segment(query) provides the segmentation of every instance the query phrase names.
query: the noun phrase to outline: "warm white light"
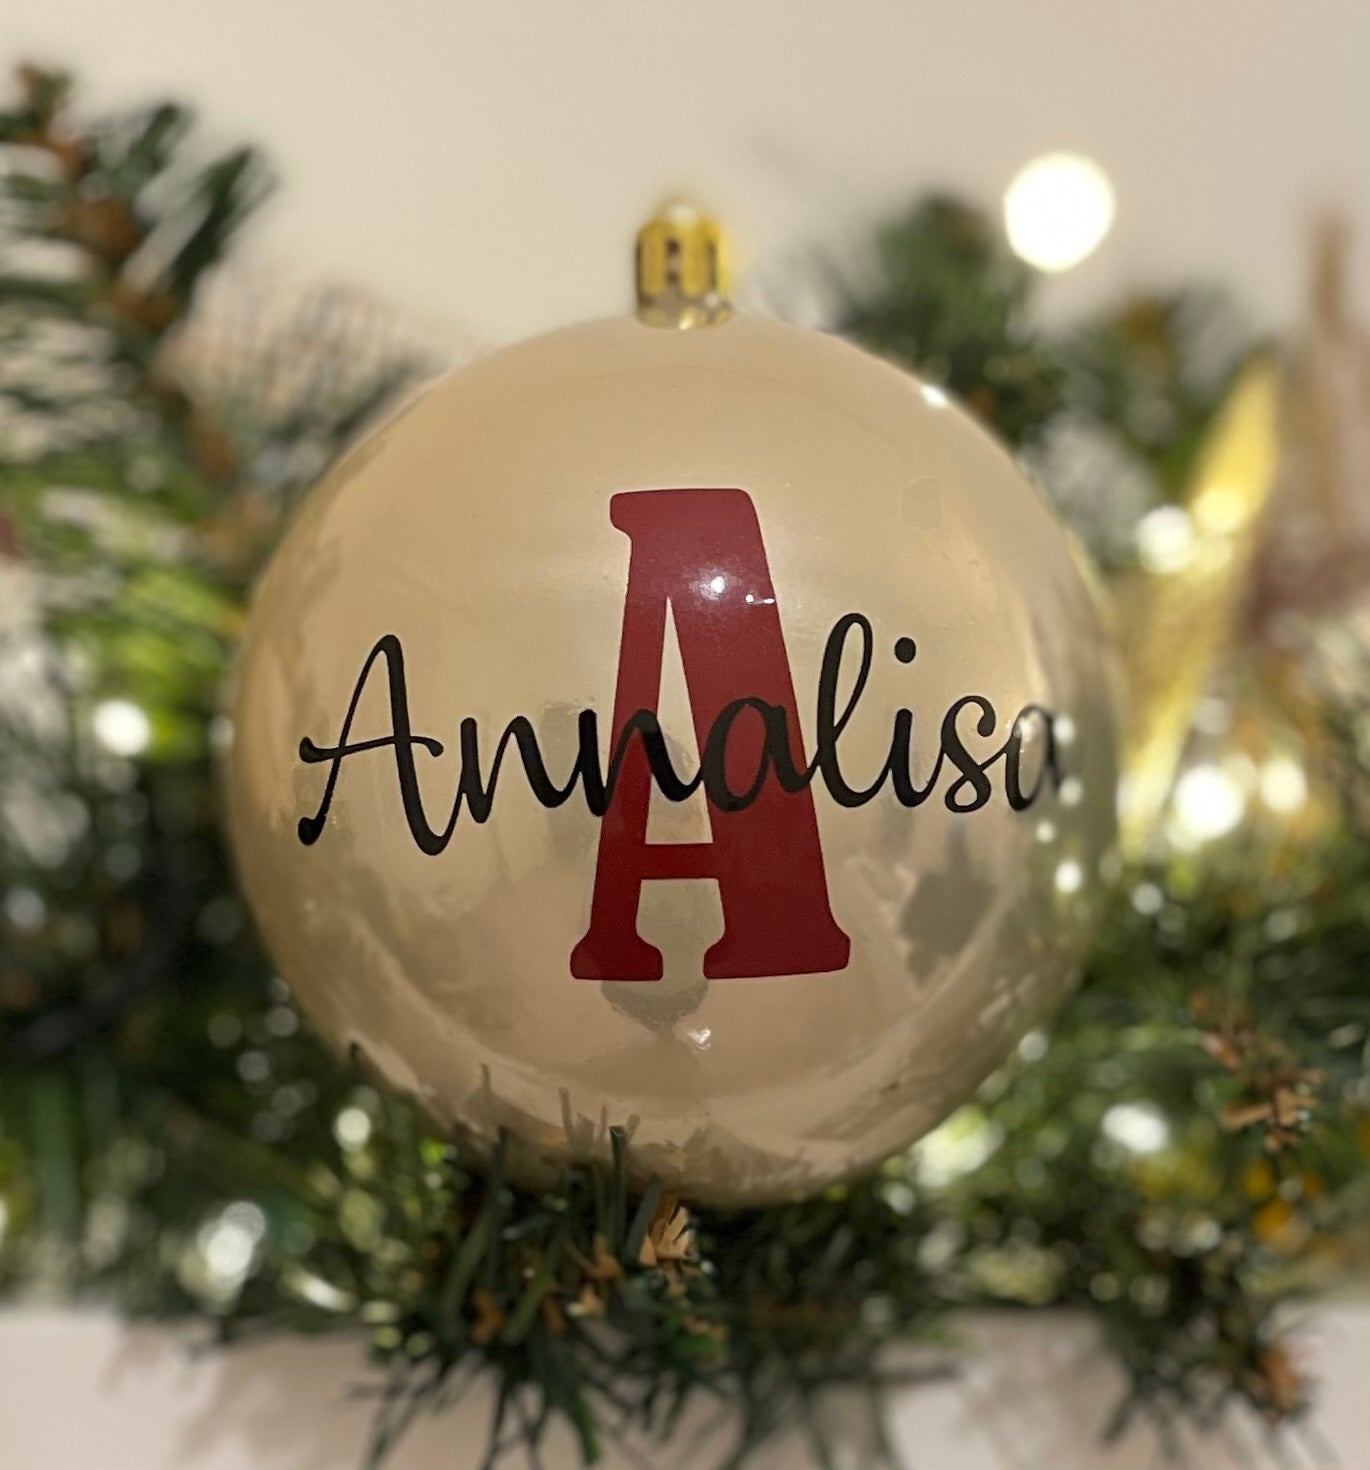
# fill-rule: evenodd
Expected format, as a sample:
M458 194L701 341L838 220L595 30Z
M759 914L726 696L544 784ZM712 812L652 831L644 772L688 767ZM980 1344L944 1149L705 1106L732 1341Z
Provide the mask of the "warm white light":
M1057 891L1064 895L1074 894L1080 890L1084 880L1084 869L1078 861L1069 859L1060 863L1055 871L1054 881Z
M1003 1141L1004 1134L1000 1125L987 1119L978 1107L969 1105L960 1109L920 1142L911 1151L919 1181L934 1188L943 1187L978 1168L989 1159Z
M1272 811L1282 814L1290 814L1303 805L1307 798L1308 790L1307 779L1303 768L1298 761L1289 756L1277 756L1266 762L1260 772L1259 787L1262 800Z
M289 1290L300 1297L327 1311L342 1312L351 1310L355 1304L353 1297L332 1284L313 1274L301 1269L291 1271L285 1282Z
M1043 271L1060 272L1076 266L1096 250L1110 230L1115 214L1115 195L1109 178L1095 162L1076 155L1060 153L1038 157L1023 168L1012 181L1004 196L1004 217L1010 245L1021 259Z
M197 1241L206 1269L218 1288L232 1290L240 1286L251 1269L257 1247L265 1232L266 1220L259 1206L247 1201L239 1201L229 1206L214 1220L202 1227L197 1236Z
M365 1147L372 1133L372 1122L368 1114L362 1109L355 1106L349 1106L342 1109L335 1118L333 1128L335 1136L342 1147L350 1151L355 1151Z
M1148 1154L1157 1152L1166 1146L1170 1137L1169 1126L1163 1114L1152 1105L1143 1103L1121 1103L1109 1108L1102 1120L1102 1131L1114 1142L1133 1153Z
M125 699L111 699L96 705L92 717L92 726L97 739L113 754L126 757L136 756L146 749L151 736L151 723L145 712L135 704Z
M921 394L925 403L931 408L942 408L947 406L949 399L945 391L933 384L921 384Z
M1186 771L1177 783L1174 800L1174 816L1180 835L1199 842L1209 841L1225 835L1238 825L1245 812L1245 798L1240 787L1230 774L1217 765L1205 764L1195 766Z
M1195 535L1193 522L1185 510L1176 506L1161 506L1151 511L1138 522L1135 535L1139 559L1146 570L1156 574L1168 574L1183 570L1192 560L1195 549Z

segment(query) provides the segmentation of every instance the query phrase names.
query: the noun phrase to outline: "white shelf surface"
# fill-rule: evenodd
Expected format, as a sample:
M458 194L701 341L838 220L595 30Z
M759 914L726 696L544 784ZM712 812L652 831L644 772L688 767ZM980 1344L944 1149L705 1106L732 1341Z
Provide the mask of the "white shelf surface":
M205 1352L203 1328L131 1327L103 1314L45 1309L0 1312L0 1464L7 1470L354 1470L362 1461L372 1409L356 1389L374 1381L355 1340L277 1341ZM1109 1446L1098 1438L1121 1393L1122 1381L1087 1321L1066 1314L975 1314L960 1325L966 1351L955 1377L894 1396L893 1435L910 1470L1163 1470L1166 1461L1154 1433L1140 1425ZM1313 1306L1291 1327L1300 1366L1322 1381L1318 1409L1306 1426L1273 1440L1251 1418L1235 1417L1215 1436L1185 1438L1191 1465L1206 1470L1366 1470L1370 1465L1370 1301L1355 1300ZM493 1400L479 1387L449 1414L420 1420L386 1470L470 1470L480 1463ZM626 1454L610 1449L602 1463L610 1470L711 1470L723 1457L728 1429L703 1409L668 1448L636 1442ZM758 1470L801 1470L811 1459L799 1436L777 1444L755 1464ZM569 1434L552 1435L541 1459L547 1470L571 1470L578 1462ZM869 1464L859 1445L860 1409L854 1403L847 1414L851 1448L840 1463ZM506 1462L519 1470L527 1463L516 1454Z

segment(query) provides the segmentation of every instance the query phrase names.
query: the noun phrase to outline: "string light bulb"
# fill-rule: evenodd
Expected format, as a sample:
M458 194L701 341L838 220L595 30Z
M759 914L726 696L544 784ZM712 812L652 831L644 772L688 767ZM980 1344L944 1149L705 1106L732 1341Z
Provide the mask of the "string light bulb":
M1066 153L1052 153L1032 160L1015 175L1004 196L1004 219L1010 245L1020 258L1043 272L1059 273L1077 266L1097 249L1112 228L1116 210L1114 187L1103 169L1087 157Z

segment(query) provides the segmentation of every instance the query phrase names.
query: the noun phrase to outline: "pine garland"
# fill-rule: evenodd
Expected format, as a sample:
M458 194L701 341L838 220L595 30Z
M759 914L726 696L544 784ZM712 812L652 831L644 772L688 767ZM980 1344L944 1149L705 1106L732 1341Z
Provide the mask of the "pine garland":
M69 119L65 78L30 70L1 125L6 273L0 276L0 569L7 612L0 637L0 1290L101 1297L138 1316L202 1316L227 1340L259 1332L351 1332L367 1340L382 1380L371 1459L378 1466L418 1410L445 1405L478 1378L497 1384L487 1463L568 1423L587 1461L627 1430L669 1435L686 1405L703 1398L734 1410L735 1464L783 1427L802 1425L820 1464L836 1458L818 1389L853 1384L869 1390L875 1445L894 1344L940 1342L954 1311L971 1305L1069 1306L1089 1312L1131 1380L1113 1428L1137 1412L1208 1419L1235 1398L1277 1423L1301 1411L1308 1392L1280 1335L1281 1305L1362 1253L1370 1185L1370 839L1358 799L1370 743L1366 711L1314 689L1273 697L1260 650L1235 651L1222 693L1233 711L1296 740L1311 782L1306 818L1253 817L1237 840L1161 848L1124 875L1080 991L941 1131L873 1176L800 1206L721 1213L627 1186L620 1137L613 1170L574 1169L544 1194L510 1185L499 1154L478 1174L407 1100L380 1093L313 1042L248 929L219 835L214 768L220 698L249 577L304 481L414 370L394 354L340 388L323 358L309 365L308 413L219 413L168 375L166 347L266 184L261 162L246 149L198 164L186 112L169 104L91 125ZM1211 297L1138 302L1059 340L1029 326L1030 279L973 208L935 198L884 233L873 275L848 287L843 328L943 381L1032 454L1068 508L1081 443L1114 467L1128 518L1173 496L1247 343ZM1076 521L1108 562L1125 559L1130 538L1093 505Z

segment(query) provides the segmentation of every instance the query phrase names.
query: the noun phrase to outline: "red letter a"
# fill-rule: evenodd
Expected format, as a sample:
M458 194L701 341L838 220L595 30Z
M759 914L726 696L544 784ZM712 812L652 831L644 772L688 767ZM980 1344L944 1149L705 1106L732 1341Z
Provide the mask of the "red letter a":
M706 978L782 975L842 970L849 961L850 942L832 916L811 790L785 791L771 771L752 803L730 812L708 803L712 842L650 845L646 839L652 776L640 739L633 739L601 828L589 930L570 955L575 978L625 981L658 980L663 974L662 953L637 934L641 884L648 879L713 878L719 885L725 932L703 957ZM703 753L711 729L725 707L737 699L756 698L786 711L794 766L805 767L792 681L760 529L750 497L742 489L659 489L615 494L610 504L610 521L630 538L631 549L613 720L614 739L637 711L659 706L667 602L672 608L698 748ZM754 709L742 713L727 736L726 761L729 788L740 793L752 786L765 751L762 716Z

